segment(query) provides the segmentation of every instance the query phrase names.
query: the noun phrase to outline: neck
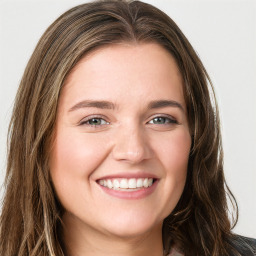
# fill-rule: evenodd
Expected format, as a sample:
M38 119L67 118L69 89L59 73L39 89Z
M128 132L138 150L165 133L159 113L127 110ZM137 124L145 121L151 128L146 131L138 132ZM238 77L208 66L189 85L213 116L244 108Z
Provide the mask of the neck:
M64 243L67 255L70 256L117 256L149 256L147 255L156 256L163 255L162 234L162 223L158 225L151 230L146 233L132 236L122 236L122 237L114 235L108 232L101 232L87 225L80 220L73 216L67 213L63 216L64 230Z

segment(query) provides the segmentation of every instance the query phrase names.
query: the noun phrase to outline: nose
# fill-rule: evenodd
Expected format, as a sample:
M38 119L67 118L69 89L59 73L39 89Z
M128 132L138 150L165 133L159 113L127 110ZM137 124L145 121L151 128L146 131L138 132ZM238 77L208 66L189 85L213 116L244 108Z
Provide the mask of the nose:
M152 150L149 144L149 141L145 133L142 129L137 128L133 128L125 129L120 128L118 134L117 133L114 139L115 144L112 151L114 159L120 161L124 161L132 163L139 163L143 161L143 160L150 159L152 156Z

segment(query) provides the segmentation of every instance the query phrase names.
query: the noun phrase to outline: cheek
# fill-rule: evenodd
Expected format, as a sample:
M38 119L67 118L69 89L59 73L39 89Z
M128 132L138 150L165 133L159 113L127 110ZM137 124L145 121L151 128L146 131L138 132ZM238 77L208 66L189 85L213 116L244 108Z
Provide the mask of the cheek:
M52 171L69 172L73 174L89 176L88 175L95 169L102 159L106 153L104 150L104 143L99 143L97 136L87 136L82 133L74 133L68 131L64 133L59 132L54 144L52 157L51 163L51 167Z
M52 179L57 195L64 205L66 200L75 200L72 197L73 194L82 194L90 192L90 176L101 163L108 151L104 147L105 144L102 143L102 137L100 140L95 136L86 136L86 134L79 132L74 132L71 130L63 131L59 130L57 134L53 148L50 161L50 171ZM83 191L78 191L82 188Z
M159 140L157 152L158 156L165 168L167 173L173 173L178 175L185 171L186 171L188 162L191 144L191 138L189 132L185 129L180 129L166 136L166 137Z
M173 138L169 146L168 157L166 154L166 160L165 164L167 169L167 176L169 176L172 180L173 184L173 188L175 187L179 189L179 190L183 190L184 185L185 183L187 172L187 168L190 150L191 144L191 139L189 134L185 133L182 133L177 136Z
M183 191L186 180L188 162L191 144L191 138L189 133L181 130L174 133L169 136L162 141L161 146L159 143L158 156L165 172L165 178L162 185L164 189L163 190L163 197L167 206L165 213L165 216L168 216L175 207L179 200Z

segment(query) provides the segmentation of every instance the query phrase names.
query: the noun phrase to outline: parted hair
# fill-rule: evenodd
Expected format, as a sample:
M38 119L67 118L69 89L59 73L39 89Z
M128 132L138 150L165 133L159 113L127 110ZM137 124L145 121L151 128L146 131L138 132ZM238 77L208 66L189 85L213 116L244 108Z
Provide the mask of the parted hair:
M7 170L5 184L5 192L0 222L0 255L11 256L61 256L65 255L64 247L61 236L63 210L54 191L49 169L49 156L51 152L51 141L53 137L59 96L65 80L73 68L87 53L110 44L129 43L133 44L156 43L167 49L175 59L183 78L183 89L187 110L188 119L192 141L185 187L182 195L176 207L164 221L163 228L163 245L166 253L174 245L187 256L191 255L198 256L241 255L232 241L233 235L231 231L233 225L237 220L237 207L236 202L225 181L223 170L223 157L218 110L211 81L200 59L191 45L174 21L165 13L149 4L138 1L114 0L89 2L75 7L63 14L48 28L39 41L27 65L16 96L11 122L9 128ZM235 214L230 218L228 200L232 201Z

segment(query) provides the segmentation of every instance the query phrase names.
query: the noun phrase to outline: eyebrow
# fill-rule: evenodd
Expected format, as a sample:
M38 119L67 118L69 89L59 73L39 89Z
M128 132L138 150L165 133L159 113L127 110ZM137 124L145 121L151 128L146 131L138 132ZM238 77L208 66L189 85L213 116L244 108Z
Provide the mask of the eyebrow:
M91 108L108 109L115 109L116 107L117 106L113 103L108 101L99 101L89 100L85 100L76 104L68 110L71 112L78 109L85 108Z
M72 112L73 111L84 108L90 108L109 109L113 109L113 110L117 108L116 104L115 104L111 102L102 100L103 101L88 100L84 100L80 102L71 107L68 112ZM176 101L172 100L155 100L157 101L152 101L148 104L147 109L156 109L168 107L174 107L178 108L184 112L184 109L180 103Z
M149 109L155 109L167 107L174 107L178 108L184 112L184 108L183 107L179 102L172 100L155 100L157 101L153 101L149 103L148 108Z

